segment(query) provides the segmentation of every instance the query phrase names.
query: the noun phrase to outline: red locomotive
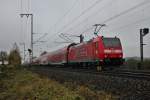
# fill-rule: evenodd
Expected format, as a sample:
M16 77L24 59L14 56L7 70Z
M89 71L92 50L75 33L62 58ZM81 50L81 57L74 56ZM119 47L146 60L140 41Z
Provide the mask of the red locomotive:
M47 53L43 55L38 58L34 59L33 63L36 64L53 64L70 65L76 67L82 66L87 67L93 67L93 66L99 70L101 70L101 69L111 65L115 65L115 66L123 64L123 53L121 44L120 39L116 37L110 38L101 36L97 36L97 37L90 40L91 41L84 42L77 44L73 43L69 45L68 46L53 52Z

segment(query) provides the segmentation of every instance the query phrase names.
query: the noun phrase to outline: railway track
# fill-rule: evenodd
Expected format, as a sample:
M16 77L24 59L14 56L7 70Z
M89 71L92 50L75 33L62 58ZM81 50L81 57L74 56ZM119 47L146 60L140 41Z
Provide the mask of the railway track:
M119 69L111 71L105 71L99 72L93 69L77 69L69 67L64 67L66 68L62 67L58 67L42 66L37 66L39 67L34 67L34 70L45 71L53 70L57 71L57 70L62 72L75 73L89 74L94 75L104 75L118 77L132 78L144 80L150 80L150 72L148 71L131 70L119 70Z
M150 72L148 72L140 71L142 72L138 71L124 70L118 70L110 72L105 72L102 74L114 76L121 77L134 78L144 80L150 80Z
M142 71L124 70L119 70L108 71L98 72L94 70L84 69L74 69L69 67L69 68L58 67L44 66L46 67L41 66L37 67L33 66L35 67L30 67L29 70L30 70L43 76L43 75L51 79L54 79L62 83L69 82L71 82L76 85L85 85L92 89L97 90L101 90L113 93L115 93L115 95L118 95L120 99L118 100L150 100L150 72L146 71Z

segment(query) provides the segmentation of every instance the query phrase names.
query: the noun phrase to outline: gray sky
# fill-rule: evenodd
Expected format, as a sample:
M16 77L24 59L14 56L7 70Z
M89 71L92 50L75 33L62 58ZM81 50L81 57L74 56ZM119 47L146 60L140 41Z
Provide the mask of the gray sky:
M139 29L145 27L150 28L150 0L22 0L22 7L21 4L21 0L0 0L0 15L1 13L0 20L0 50L5 50L9 51L12 47L12 44L15 42L19 43L24 42L26 43L26 48L30 48L30 18L27 19L26 17L20 18L19 13L34 13L34 33L41 33L34 35L34 40L36 40L40 37L45 33L49 33L45 38L41 39L47 42L43 43L39 43L34 46L35 55L37 55L44 50L51 51L58 48L62 47L68 44L59 43L55 43L55 41L64 41L57 35L60 33L65 33L73 35L78 35L84 32L85 40L87 40L94 37L93 32L94 27L91 26L97 23L101 23L101 24L105 23L107 26L102 29L99 35L108 36L118 36L121 40L123 47L125 57L139 56ZM147 45L144 48L144 56L150 57L150 33L144 37L144 41ZM77 38L71 38L75 41L80 40ZM22 50L23 46L19 46ZM85 32L83 31L88 30Z

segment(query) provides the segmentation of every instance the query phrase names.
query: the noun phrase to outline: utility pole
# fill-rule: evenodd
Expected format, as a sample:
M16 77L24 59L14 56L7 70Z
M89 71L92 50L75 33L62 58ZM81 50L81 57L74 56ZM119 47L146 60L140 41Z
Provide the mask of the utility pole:
M142 33L143 35L143 29L140 29L140 50L141 62L143 62L143 38Z
M143 43L143 37L149 33L149 28L143 28L145 29L140 29L140 52L141 60L141 64L143 64L143 45L147 45Z
M30 63L32 63L33 59L33 33L34 35L33 30L33 14L20 14L21 18L23 18L23 16L26 16L28 19L30 15L31 18L31 52Z

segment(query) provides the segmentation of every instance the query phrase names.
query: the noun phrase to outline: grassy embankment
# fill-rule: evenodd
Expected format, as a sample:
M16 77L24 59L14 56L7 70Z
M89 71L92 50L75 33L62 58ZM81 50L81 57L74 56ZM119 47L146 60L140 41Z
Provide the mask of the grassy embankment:
M5 66L1 67L0 65L0 100L112 100L113 98L113 96L111 94L103 92L97 91L93 91L88 88L85 86L80 86L72 87L70 83L62 84L54 80L51 80L45 77L40 77L40 76L36 74L26 70L22 68L10 66Z

